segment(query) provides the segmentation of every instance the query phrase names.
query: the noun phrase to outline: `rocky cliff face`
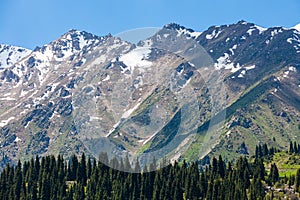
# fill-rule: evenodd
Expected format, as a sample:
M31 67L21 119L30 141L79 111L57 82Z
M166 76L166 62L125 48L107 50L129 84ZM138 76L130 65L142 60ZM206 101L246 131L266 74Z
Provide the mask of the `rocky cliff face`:
M197 159L209 153L221 153L229 157L241 153L251 153L258 142L266 142L284 148L290 140L294 140L300 136L300 81L299 77L300 53L300 32L295 29L287 29L280 27L265 29L242 20L236 24L212 27L201 33L176 24L168 24L151 37L135 45L110 35L100 37L86 32L72 30L50 43L34 50L16 49L12 52L0 50L0 93L0 149L2 166L9 162L14 163L18 158L27 159L34 155L61 154L68 156L74 153L84 152L97 158L100 151L106 151L111 156L123 157L127 155L132 159L139 158L142 163L147 163L154 156L159 159L165 156L171 159ZM8 46L1 45L2 50Z

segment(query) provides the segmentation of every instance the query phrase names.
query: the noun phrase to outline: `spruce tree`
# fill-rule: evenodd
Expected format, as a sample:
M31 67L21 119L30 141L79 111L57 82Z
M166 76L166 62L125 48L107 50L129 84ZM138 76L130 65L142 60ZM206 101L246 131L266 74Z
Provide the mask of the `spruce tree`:
M92 166L91 159L89 156L87 163L87 178L90 179L92 172Z
M268 147L266 143L264 143L263 148L263 156L267 156L266 157L269 155L269 151Z
M84 187L85 186L87 178L86 160L85 155L83 152L81 158L80 162L77 167L76 173L76 177L77 181L81 183Z
M225 177L226 169L226 164L223 162L222 157L223 156L219 155L218 166L218 173L222 179L223 178Z
M279 174L278 169L275 163L273 164L271 164L270 174L269 175L268 179L269 185L274 185L279 179Z
M296 173L295 182L295 191L298 192L300 191L300 187L299 189L300 185L300 169L298 169Z
M50 198L50 187L51 189L50 181L50 177L44 169L42 175L41 173L42 178L42 182L40 186L39 185L40 189L40 199L43 200L49 200Z
M294 148L294 153L298 153L298 147L296 141L294 141L294 146L293 150Z
M20 160L19 160L15 171L14 178L14 191L15 197L16 199L20 199L21 192L22 186L22 169Z
M76 185L74 193L74 198L77 200L84 200L85 197L84 186L80 183Z
M294 149L292 141L290 141L289 153L291 154L294 153Z

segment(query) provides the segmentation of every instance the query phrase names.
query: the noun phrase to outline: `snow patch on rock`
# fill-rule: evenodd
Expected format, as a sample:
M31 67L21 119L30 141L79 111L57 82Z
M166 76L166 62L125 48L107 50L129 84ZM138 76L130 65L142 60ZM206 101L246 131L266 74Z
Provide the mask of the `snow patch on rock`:
M151 48L139 47L137 47L128 53L121 56L119 59L121 61L127 66L128 66L131 72L135 71L135 67L146 68L151 67L152 63L152 62L147 60L149 57L149 53L151 53Z
M19 47L2 44L0 44L0 70L1 68L3 69L7 68L18 62L22 59L29 55L32 51L31 50Z
M207 34L206 37L206 39L211 40L209 39L217 38L222 31L218 31L214 30L213 31L211 34Z

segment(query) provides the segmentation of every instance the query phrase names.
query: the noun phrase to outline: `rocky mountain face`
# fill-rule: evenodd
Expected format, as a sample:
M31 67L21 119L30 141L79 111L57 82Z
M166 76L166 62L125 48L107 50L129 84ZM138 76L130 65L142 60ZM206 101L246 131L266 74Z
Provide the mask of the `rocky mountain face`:
M2 44L0 44L0 69L2 70L11 66L15 63L16 63L31 53L31 50L26 49L24 48L18 47Z
M221 131L223 136L220 139L218 144L213 148L212 152L218 152L227 156L233 158L235 153L251 154L254 150L254 146L259 143L266 143L285 149L289 140L294 141L299 137L300 130L299 121L300 89L299 68L300 50L299 31L295 29L287 29L280 27L276 27L265 29L244 21L241 21L236 24L227 26L211 27L196 39L210 54L214 60L216 69L227 69L231 72L224 79L225 84L227 85L228 105L226 109L226 122Z
M0 153L1 167L7 163L15 163L17 159L27 160L34 155L61 154L66 157L83 152L96 158L102 150L110 156L120 158L128 155L130 159L139 159L144 165L155 156L158 160L164 157L171 159L198 159L211 154L221 154L229 159L239 154L251 154L257 144L266 142L284 149L290 141L300 137L300 34L299 30L276 27L266 29L244 21L232 25L214 26L201 33L176 24L168 24L151 37L136 44L131 43L110 35L100 37L83 31L71 30L56 40L32 51L5 45L0 46L0 139Z

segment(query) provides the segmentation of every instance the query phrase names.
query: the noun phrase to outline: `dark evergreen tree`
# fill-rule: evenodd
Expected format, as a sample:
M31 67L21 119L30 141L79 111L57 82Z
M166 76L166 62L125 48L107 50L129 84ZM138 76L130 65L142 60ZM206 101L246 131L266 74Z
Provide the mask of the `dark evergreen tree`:
M85 186L87 178L86 160L85 155L83 152L81 158L80 162L77 167L76 174L76 180L82 184L84 186Z
M252 171L254 178L258 178L262 180L265 180L265 169L263 161L263 158L258 158L257 160L257 157L254 161L254 163L252 165Z
M68 179L69 181L73 181L77 179L76 178L78 167L79 164L78 159L76 155L74 155L70 158L72 159L69 161Z
M296 173L295 182L295 191L298 192L300 191L300 187L299 189L300 185L300 169L298 169Z
M291 187L291 186L295 184L295 175L290 175L289 182L288 180L289 186L290 189Z
M50 182L50 177L45 170L44 170L42 174L41 173L42 178L42 182L39 186L40 190L40 199L43 200L49 200L50 198L50 193L51 195L50 190L51 187Z
M90 179L92 172L92 166L91 159L89 156L87 163L87 178Z
M218 161L218 173L222 179L223 178L225 177L226 169L226 164L223 162L222 157L220 154Z
M270 173L268 177L268 181L269 185L274 185L279 179L279 174L278 169L275 163L273 164L271 164L271 166Z
M260 145L258 145L258 157L256 158L262 158L263 156L262 146Z
M85 196L84 187L80 182L79 184L77 184L74 190L74 198L77 200L84 200Z
M264 143L263 148L263 156L268 156L269 155L269 151L268 147L266 143Z
M254 178L251 183L250 190L250 199L252 200L252 199L254 200L258 199L262 200L264 199L265 193L261 180L257 178Z
M212 165L211 168L212 166L211 175L211 180L215 179L218 173L218 162L216 158L214 157L213 157L212 161Z
M294 141L294 148L293 146L294 153L298 153L298 147L296 141Z
M289 153L291 154L294 153L294 148L293 143L294 142L290 141Z
M20 160L19 159L14 175L14 192L13 192L15 196L15 199L20 199L21 192L22 186L22 169Z

